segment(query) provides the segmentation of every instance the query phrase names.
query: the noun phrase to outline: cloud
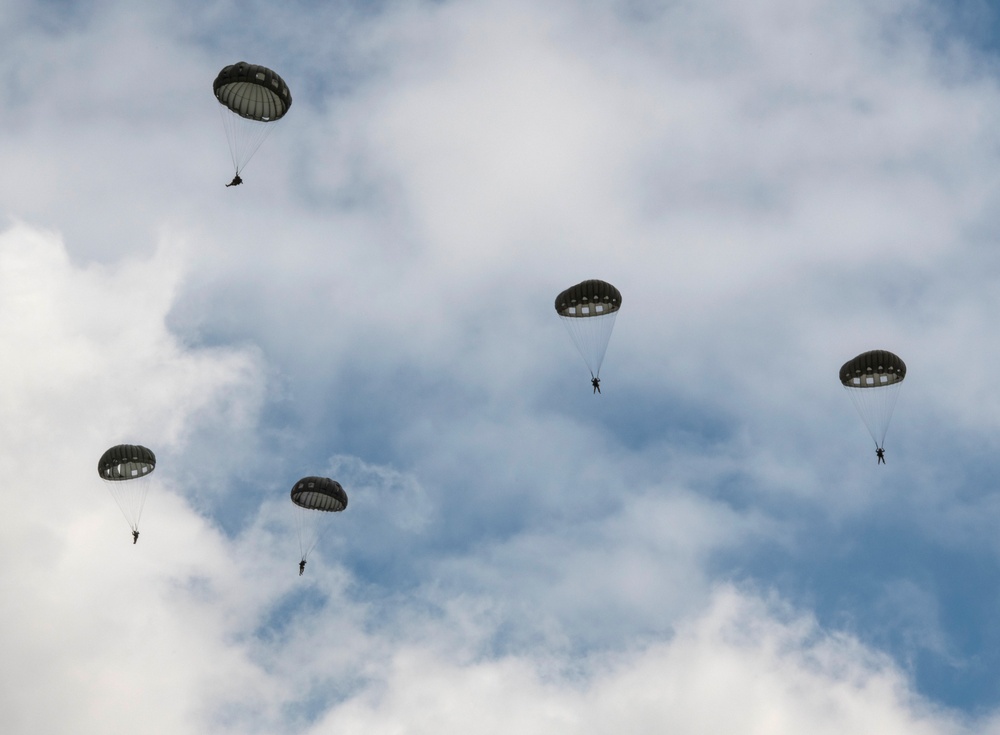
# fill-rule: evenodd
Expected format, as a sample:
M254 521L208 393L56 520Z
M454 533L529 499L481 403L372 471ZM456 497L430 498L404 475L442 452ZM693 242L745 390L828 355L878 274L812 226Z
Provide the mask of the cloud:
M585 659L568 672L544 657L514 657L457 661L428 646L407 646L394 655L384 683L331 710L310 732L345 729L372 732L446 733L467 731L544 733L677 732L690 733L735 732L797 733L801 732L966 733L963 723L915 699L906 682L888 659L865 649L849 637L821 632L811 619L724 586L713 594L711 605L703 613L685 620L671 639L628 652Z
M933 702L977 712L994 708L991 600L996 598L994 387L996 123L1000 106L989 58L940 33L946 22L928 3L736 2L709 6L632 2L599 6L567 0L552 4L428 2L280 6L76 4L65 14L18 7L5 14L0 205L13 222L0 236L0 466L10 484L0 576L13 593L3 609L4 681L18 697L0 708L7 730L60 730L80 721L108 733L142 721L171 732L353 729L507 729L738 731L964 731L968 726ZM210 82L221 66L241 59L273 65L291 85L295 103L234 190ZM910 368L889 437L888 466L880 468L834 372L851 355L879 346L900 353ZM625 294L597 397L551 306L557 291L591 276L609 279ZM92 470L99 452L119 441L143 441L159 455L140 543L134 547ZM351 499L300 579L286 498L292 482L311 473L339 478ZM39 680L68 695L50 708ZM112 702L124 699L132 720L114 721Z
M5 659L0 675L4 682L3 728L10 732L65 730L81 720L104 732L127 731L140 722L147 733L189 729L195 699L227 687L252 690L259 681L243 655L225 642L225 615L198 600L196 581L232 568L233 560L209 522L192 512L177 481L176 460L198 423L251 424L259 401L258 363L254 352L231 349L184 351L163 324L181 274L180 257L170 238L164 238L152 259L135 258L110 266L73 266L59 235L16 222L0 235L0 341L5 359L0 370L0 445L7 507L2 538L5 603L0 614ZM149 444L159 456L142 527L141 546L130 546L128 530L95 471L96 460L106 447L121 442Z

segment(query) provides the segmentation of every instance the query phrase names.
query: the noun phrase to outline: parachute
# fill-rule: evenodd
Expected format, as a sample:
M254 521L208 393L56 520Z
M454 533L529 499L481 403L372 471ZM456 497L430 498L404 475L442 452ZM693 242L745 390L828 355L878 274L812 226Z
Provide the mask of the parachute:
M342 511L347 507L348 501L347 495L340 483L328 478L310 476L300 479L291 490L291 500L296 507L297 524L302 563L306 561L308 555L313 550L328 527L323 514Z
M143 446L122 444L109 448L100 458L98 464L98 474L105 483L137 539L139 521L144 505L149 485L148 480L156 465L155 453Z
M560 293L555 299L555 309L584 359L593 379L599 378L600 369L622 300L621 293L613 285L601 280L586 280Z
M869 431L878 449L883 448L886 433L896 402L899 390L906 374L906 365L896 354L883 350L873 350L859 355L845 363L840 369L839 378Z
M221 105L220 112L229 143L237 181L240 173L271 131L274 123L286 114L292 103L292 98L288 87L278 74L266 67L241 61L225 67L220 71L213 84L214 93Z

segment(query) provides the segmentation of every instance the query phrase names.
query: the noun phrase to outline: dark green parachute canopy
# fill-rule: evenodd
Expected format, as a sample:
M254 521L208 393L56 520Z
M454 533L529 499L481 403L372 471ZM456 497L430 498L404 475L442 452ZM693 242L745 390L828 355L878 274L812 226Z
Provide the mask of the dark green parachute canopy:
M845 363L840 369L839 378L878 448L882 448L898 395L907 371L906 364L896 355L886 350L873 350L861 354Z
M98 464L98 473L125 517L131 529L137 533L139 523L148 491L149 484L148 480L156 465L155 454L149 449L140 445L121 444L110 448L100 458Z
M292 103L292 98L288 87L277 73L263 66L246 63L242 61L222 69L214 81L213 90L221 105L219 109L229 145L236 176L230 186L241 183L239 175L274 128L274 123L286 114Z
M905 378L906 370L906 365L899 357L891 352L883 350L873 350L861 354L850 360L841 367L839 375L842 385L848 388L875 388L889 386L900 382Z
M620 291L608 282L594 279L581 282L562 292L555 299L555 309L560 316L567 317L594 317L616 312L621 306L622 299Z
M292 97L286 84L276 72L263 66L241 62L224 67L214 81L213 90L219 102L241 117L258 121L275 121L284 116L292 104Z
M348 503L347 495L340 483L325 477L308 476L297 481L291 491L291 499L296 508L295 514L302 561L304 562L328 529L329 525L327 513L343 511Z
M293 487L291 491L291 499L294 504L304 509L331 512L343 511L348 503L347 495L340 483L328 478L310 476L301 479Z
M140 445L133 445L123 444L109 448L101 457L98 464L98 473L101 478L110 482L131 480L140 478L148 475L155 469L156 461L154 453L149 449Z
M608 282L594 279L581 282L560 293L555 299L555 309L589 368L592 378L598 377L622 299L620 291Z

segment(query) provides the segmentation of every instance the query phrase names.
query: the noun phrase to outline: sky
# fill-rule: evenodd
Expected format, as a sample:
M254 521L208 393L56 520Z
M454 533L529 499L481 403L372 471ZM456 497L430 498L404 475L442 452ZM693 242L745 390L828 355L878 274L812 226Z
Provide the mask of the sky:
M981 735L1000 732L1000 438L1000 341L1000 5L909 0L676 0L395 0L159 2L12 0L0 7L0 467L4 479L0 539L0 731L201 734L579 733ZM270 67L288 83L294 101L232 188L233 164L211 84L221 68L241 60ZM871 439L836 376L845 360L870 349L892 350L909 367L886 440L886 466L877 466ZM587 368L552 308L556 293L592 277L614 283L623 298L595 397ZM158 456L136 543L94 466L108 446L142 443ZM346 511L330 515L303 577L289 490L304 475L336 478L350 497Z

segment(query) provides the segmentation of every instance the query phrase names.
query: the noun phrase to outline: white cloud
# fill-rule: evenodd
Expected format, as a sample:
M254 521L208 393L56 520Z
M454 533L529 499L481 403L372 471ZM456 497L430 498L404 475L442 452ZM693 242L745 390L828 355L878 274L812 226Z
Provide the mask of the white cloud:
M9 359L4 362L0 396L5 417L3 432L7 442L64 446L139 435L149 437L150 443L177 444L184 439L185 425L196 412L209 410L227 414L239 424L252 420L261 389L255 385L257 366L252 352L223 349L186 353L163 324L181 275L180 253L165 237L153 259L130 259L113 266L74 266L59 237L17 223L0 236L0 336Z
M865 649L849 637L824 633L810 620L729 588L719 589L705 612L685 620L670 640L615 655L585 658L568 670L559 670L559 663L543 657L461 660L426 645L402 647L393 657L385 681L334 709L309 732L350 731L428 733L484 732L563 733L703 733L734 732L779 734L864 732L894 734L970 732L957 720L914 698L905 679L887 659Z
M144 732L184 732L199 715L197 700L242 696L260 683L244 654L226 642L227 614L198 598L196 579L207 580L206 594L213 595L211 577L233 570L233 558L209 523L193 513L179 496L173 459L181 452L192 426L205 414L225 416L236 426L253 423L261 390L255 353L226 349L185 352L163 324L181 274L179 251L164 237L153 258L128 260L114 266L73 266L59 235L16 223L0 235L0 388L0 459L7 497L0 571L6 596L2 616L4 702L0 719L6 732L63 731L82 721L102 732L127 732L141 722ZM96 460L106 447L122 442L147 444L160 454L142 526L141 545L131 546L128 530L96 473Z
M935 712L888 658L744 592L713 592L732 571L719 558L744 558L763 588L830 561L816 556L816 537L863 546L880 519L895 518L913 547L990 551L1000 510L990 498L997 399L993 376L996 85L968 50L929 35L922 3L601 4L402 2L379 7L260 8L231 23L232 3L135 9L100 2L43 22L27 11L5 14L0 207L18 221L0 235L0 470L9 480L10 509L2 520L0 578L12 592L0 610L5 730L62 730L81 721L103 732L297 731L338 727L379 731L506 730L680 732L964 732L951 715ZM290 83L297 103L249 167L245 186L227 190L227 147L209 87L218 68L239 58L272 64ZM910 364L885 468L875 468L864 432L833 373L853 353L885 345ZM604 396L591 396L585 370L550 308L556 291L589 276L610 279L626 296L605 365ZM874 566L887 591L873 603L882 622L897 621L914 637L885 646L903 659L916 647L951 662L967 658L939 588ZM161 456L137 547L93 473L98 453L120 441L146 442ZM286 514L289 485L306 473L341 478L352 500L301 580ZM751 567L760 548L777 549L768 569Z

